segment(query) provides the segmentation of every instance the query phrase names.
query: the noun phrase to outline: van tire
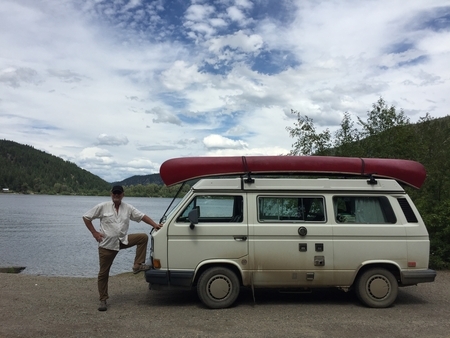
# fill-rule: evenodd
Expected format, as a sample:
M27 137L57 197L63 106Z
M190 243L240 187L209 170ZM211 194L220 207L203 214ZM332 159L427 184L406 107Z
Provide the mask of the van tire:
M393 304L397 297L398 291L398 284L397 280L391 272L382 268L372 268L362 273L357 280L355 289L357 296L361 302L369 307L376 308L386 308Z
M200 299L203 303L206 306L213 309L225 308L229 307L234 303L238 296L240 291L240 285L239 280L235 273L228 268L220 267L214 267L208 269L202 273L198 281L197 288L197 293Z

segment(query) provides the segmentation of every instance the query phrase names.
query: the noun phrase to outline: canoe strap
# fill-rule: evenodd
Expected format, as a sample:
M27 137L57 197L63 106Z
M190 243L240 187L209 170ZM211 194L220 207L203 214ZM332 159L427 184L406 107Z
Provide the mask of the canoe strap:
M242 156L243 167L243 171L246 175L247 176L244 182L250 184L255 182L255 181L251 176L251 171L249 171L248 165L245 156Z

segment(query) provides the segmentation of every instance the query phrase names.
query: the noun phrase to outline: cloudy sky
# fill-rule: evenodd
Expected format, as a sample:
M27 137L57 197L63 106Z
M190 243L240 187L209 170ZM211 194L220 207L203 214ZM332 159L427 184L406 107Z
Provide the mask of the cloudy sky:
M345 112L364 118L381 95L388 104L401 108L414 123L428 112L433 118L449 115L450 85L450 0L444 0L158 0L0 0L0 138L29 145L72 162L110 182L122 180L131 176L157 173L164 160L175 157L225 155L276 155L289 153L294 141L285 129L296 121L291 109L313 118L316 127L336 130Z

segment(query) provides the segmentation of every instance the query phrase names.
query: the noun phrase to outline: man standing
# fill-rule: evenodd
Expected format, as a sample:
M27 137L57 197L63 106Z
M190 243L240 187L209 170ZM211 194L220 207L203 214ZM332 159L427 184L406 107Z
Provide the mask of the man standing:
M107 311L106 301L108 298L108 286L109 272L112 264L119 250L131 247L136 246L136 254L133 267L133 272L138 273L142 271L148 270L151 266L145 265L148 237L146 233L132 234L128 235L129 223L130 220L138 222L143 221L156 229L160 229L162 225L155 222L152 219L129 204L122 202L124 195L124 190L122 186L114 186L111 191L112 202L104 202L97 205L83 215L83 220L86 226L99 244L99 259L100 267L98 277L98 289L100 297L100 302L99 311ZM91 220L100 219L100 231L96 230Z

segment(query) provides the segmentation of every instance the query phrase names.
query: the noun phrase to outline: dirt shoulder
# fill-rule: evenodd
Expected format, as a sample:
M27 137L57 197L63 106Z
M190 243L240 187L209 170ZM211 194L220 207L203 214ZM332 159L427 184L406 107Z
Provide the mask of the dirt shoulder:
M107 312L97 312L96 278L45 277L22 274L0 273L0 337L152 337L255 337L384 337L450 337L450 271L439 272L436 282L400 289L398 299L393 307L386 309L370 309L361 305L352 293L345 293L334 289L316 291L311 294L281 294L272 290L256 290L254 303L251 290L243 290L234 308L219 310L210 310L203 307L194 292L178 291L150 291L142 273L135 276L130 273L111 277L109 307Z

